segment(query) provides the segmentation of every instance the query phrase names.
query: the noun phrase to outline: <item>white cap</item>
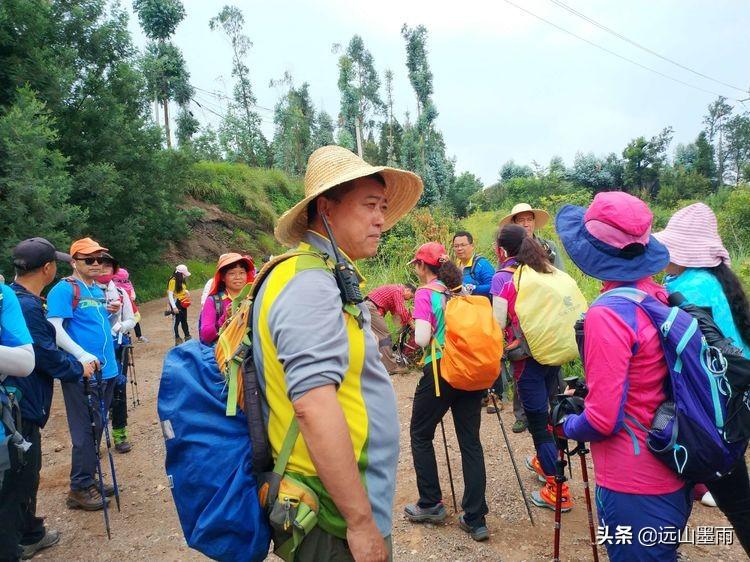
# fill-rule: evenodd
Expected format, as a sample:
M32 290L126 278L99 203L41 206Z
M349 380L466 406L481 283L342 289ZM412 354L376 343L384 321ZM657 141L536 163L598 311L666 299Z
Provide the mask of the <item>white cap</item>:
M175 272L183 274L184 277L188 277L191 275L186 265L182 264L180 264L176 266Z

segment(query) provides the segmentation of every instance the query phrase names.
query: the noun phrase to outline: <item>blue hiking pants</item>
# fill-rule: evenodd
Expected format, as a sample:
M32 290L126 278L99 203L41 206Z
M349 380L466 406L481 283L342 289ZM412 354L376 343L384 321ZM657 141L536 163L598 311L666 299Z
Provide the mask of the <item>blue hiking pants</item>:
M689 485L671 494L653 495L645 495L616 492L600 486L596 486L596 503L600 528L599 537L604 540L610 562L668 562L677 560L677 549L679 545L679 532L685 527L692 508L692 489Z
M550 395L556 394L558 387L558 379L560 367L542 365L532 358L528 358L523 361L522 371L517 377L517 387L521 402L528 421L528 427L533 439L537 456L546 475L554 477L556 464L557 450L552 436L547 427ZM517 365L513 369L517 373Z

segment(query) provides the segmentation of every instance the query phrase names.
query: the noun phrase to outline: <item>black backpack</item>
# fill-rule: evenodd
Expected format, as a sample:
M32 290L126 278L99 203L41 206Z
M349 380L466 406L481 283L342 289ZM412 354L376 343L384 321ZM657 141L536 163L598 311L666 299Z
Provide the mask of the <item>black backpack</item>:
M730 443L750 439L750 359L744 356L741 348L737 347L731 338L726 338L714 321L711 311L687 302L680 293L673 293L669 298L669 305L678 306L697 320L700 331L704 336L708 345L717 348L722 354L727 363L727 367L725 375L731 389L731 395L727 404L727 415L724 428L726 441Z

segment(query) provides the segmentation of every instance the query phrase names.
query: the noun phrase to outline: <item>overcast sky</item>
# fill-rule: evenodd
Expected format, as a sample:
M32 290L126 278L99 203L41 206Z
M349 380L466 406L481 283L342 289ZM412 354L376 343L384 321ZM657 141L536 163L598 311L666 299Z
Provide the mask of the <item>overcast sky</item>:
M258 105L272 110L281 92L268 84L288 70L298 84L308 81L315 106L336 116L339 106L337 55L331 54L332 43L346 44L354 33L362 36L381 76L388 67L395 72L396 115L403 123L405 111L415 112L415 97L406 76L404 42L399 32L403 23L428 27L429 60L434 76L434 101L439 112L437 126L445 138L448 154L457 157L457 172L472 171L488 185L496 180L502 163L512 158L521 163L545 163L558 154L570 165L576 152L620 153L630 139L640 135L650 137L669 124L675 129L674 143L692 141L699 131L706 106L721 93L742 112L748 108L733 100L750 98L750 2L743 0L614 0L512 0L521 7L595 44L695 87L690 87L663 77L594 47L524 12L504 0L449 2L421 0L385 0L362 2L347 0L234 0L246 17L246 32L254 43L247 60ZM208 21L227 2L210 0L183 0L187 14L173 38L185 55L194 87L227 95L232 94L231 49L223 35L209 30ZM742 88L744 92L699 76L645 52L563 9L557 1L660 55L727 84ZM226 101L198 90L196 100L218 113L224 113ZM137 47L144 48L146 41L134 15L129 24ZM193 112L203 124L218 121L210 111L193 106ZM265 135L273 136L272 112L261 110Z

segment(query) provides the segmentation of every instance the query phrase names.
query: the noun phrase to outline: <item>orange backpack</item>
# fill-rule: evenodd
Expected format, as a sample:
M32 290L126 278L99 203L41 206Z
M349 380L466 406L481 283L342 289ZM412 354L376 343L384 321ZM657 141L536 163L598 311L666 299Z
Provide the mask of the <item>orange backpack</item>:
M443 294L448 298L444 311L445 335L440 370L442 378L454 388L462 390L485 390L490 388L499 375L504 343L502 331L494 317L491 304L486 297L475 295L452 295L440 285L428 285L424 287ZM435 350L438 345L433 337L432 344L433 362L433 374L437 377ZM436 392L439 397L439 386L436 379Z

